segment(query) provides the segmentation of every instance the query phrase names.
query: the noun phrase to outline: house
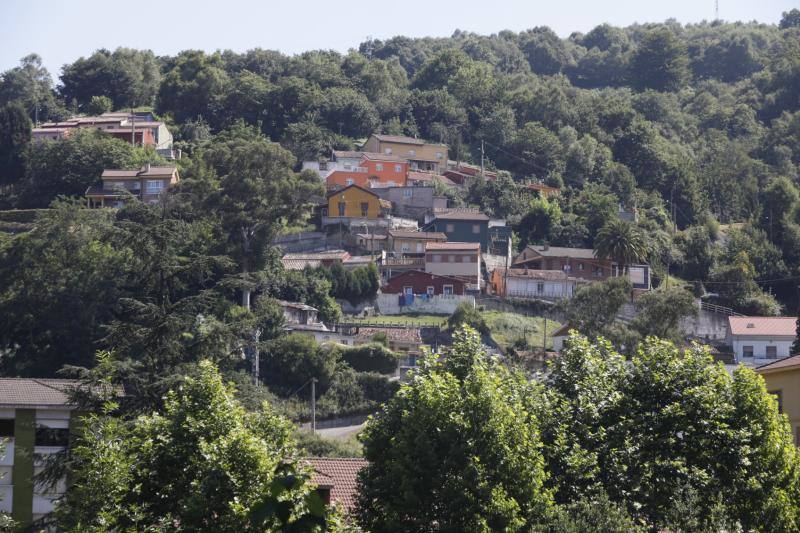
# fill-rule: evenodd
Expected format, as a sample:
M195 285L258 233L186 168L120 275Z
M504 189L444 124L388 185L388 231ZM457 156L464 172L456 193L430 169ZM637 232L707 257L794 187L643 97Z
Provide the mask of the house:
M549 198L557 195L560 193L560 189L556 187L549 186L543 183L539 182L529 182L521 185L528 190L533 191L538 194L540 198Z
M406 186L376 188L371 189L383 199L389 201L392 205L393 213L400 216L405 216L420 219L427 213L432 212L437 209L443 209L447 207L448 201L446 197L442 196L436 196L434 187L415 186L406 185Z
M343 168L334 170L326 174L325 181L328 189L341 189L354 184L364 188L393 187L405 185L409 162L404 159L396 156L378 153L360 152L361 156L358 165L342 164ZM353 153L347 151L348 155Z
M330 251L305 253L303 252L285 254L281 260L285 269L290 270L302 270L307 266L312 268L321 266L330 267L336 262L342 263L350 257L349 253L343 250L332 250Z
M563 351L565 342L569 336L570 330L574 329L571 325L567 323L562 326L554 331L551 335L553 346L553 351L558 352Z
M758 366L791 356L791 347L795 339L797 318L793 317L753 317L731 316L728 319L728 333L726 343L732 346L736 363Z
M384 234L362 233L356 233L356 245L371 252L380 252L387 249L388 236Z
M447 188L458 188L460 186L444 175L427 172L409 170L407 177L407 185L418 187L434 187L437 182Z
M60 379L42 379L0 378L0 438L5 440L5 452L0 458L0 511L10 514L20 528L25 530L34 521L53 511L55 500L62 496L66 488L66 480L61 480L51 487L45 487L34 483L33 477L40 469L47 456L65 450L69 445L71 429L73 432L77 423L76 406L71 399L71 390L79 386L79 381Z
M439 295L466 295L466 284L463 280L447 276L441 276L418 270L409 270L391 278L381 289L382 293L387 294L405 294L434 296Z
M495 294L505 297L555 300L571 298L580 280L569 276L562 270L536 270L521 268L496 268L490 275L491 291Z
M459 242L470 242L479 243L482 252L489 252L489 217L476 209L464 208L453 208L434 212L430 220L423 229L434 232L441 232L446 235L448 241Z
M528 245L512 262L512 267L545 270L562 270L572 277L590 281L602 281L611 277L616 277L620 275L619 266L610 260L600 259L595 256L594 250L586 248L554 247L545 244L543 245ZM651 289L650 271L649 266L645 264L627 265L627 272L635 290L643 291Z
M780 412L786 415L793 432L795 445L800 447L800 353L786 358L771 362L754 370L764 379L767 391L776 398Z
M475 177L481 174L481 170L480 166L472 165L467 163L454 161L448 161L447 170L443 172L446 177L455 183L460 186L465 186L469 183L470 179ZM489 170L484 168L483 174L486 180L493 180L497 179L497 172Z
M356 505L358 493L358 473L369 464L362 458L306 457L300 463L310 467L312 471L311 483L316 486L317 492L327 505L335 504L340 507L346 519L350 518Z
M41 140L45 139L56 140L66 138L75 130L81 128L91 128L101 130L112 136L139 146L149 146L154 148L162 155L169 157L172 153L173 137L164 123L158 120L149 112L108 112L98 116L76 116L62 122L42 124L32 130L32 136L34 140Z
M102 186L90 186L85 193L88 206L93 208L102 207L121 207L131 194L143 202L151 204L156 203L167 189L180 181L178 169L173 166L153 166L149 163L138 170L105 169L101 176Z
M481 286L481 272L480 247L479 243L463 242L430 242L426 244L425 259L425 272L441 276L458 278L466 282L468 291L479 291Z
M410 137L392 135L372 134L361 148L363 151L397 156L408 160L411 170L417 170L430 171L442 173L447 169L448 153L448 147L443 144L426 143L422 140Z
M376 219L385 217L391 209L391 203L381 199L376 193L357 185L351 185L339 190L331 191L327 196L327 200L322 215L328 218L353 218Z
M424 255L426 243L433 242L443 242L447 241L447 237L444 233L438 232L428 232L396 229L388 231L389 243L387 250L395 252L395 256L407 256Z

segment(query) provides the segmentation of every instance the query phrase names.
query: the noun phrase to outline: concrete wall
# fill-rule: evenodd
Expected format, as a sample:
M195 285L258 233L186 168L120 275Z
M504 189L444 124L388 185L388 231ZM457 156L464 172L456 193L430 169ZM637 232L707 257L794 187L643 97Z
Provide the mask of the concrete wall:
M427 301L420 298L415 298L412 305L406 305L401 307L399 304L399 295L395 294L378 294L376 300L376 304L381 314L388 315L393 315L409 313L432 314L452 314L461 302L467 302L471 305L475 306L475 298L470 295L438 295L428 299Z

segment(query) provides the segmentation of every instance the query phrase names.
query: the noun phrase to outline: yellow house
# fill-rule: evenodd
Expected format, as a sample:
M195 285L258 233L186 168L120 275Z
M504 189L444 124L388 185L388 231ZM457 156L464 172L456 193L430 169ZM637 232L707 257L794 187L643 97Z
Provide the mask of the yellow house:
M791 427L794 435L796 445L800 445L800 353L757 368L756 372L762 376L765 382L768 392L774 395L778 401L779 410L787 415Z
M375 219L380 218L391 210L391 203L381 199L378 195L371 191L355 185L351 185L343 189L329 193L327 199L327 213L322 214L331 218L358 218Z

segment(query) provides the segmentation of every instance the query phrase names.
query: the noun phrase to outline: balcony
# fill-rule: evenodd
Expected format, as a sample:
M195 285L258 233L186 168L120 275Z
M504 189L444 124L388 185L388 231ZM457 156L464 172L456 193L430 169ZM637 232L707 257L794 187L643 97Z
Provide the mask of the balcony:
M403 257L399 258L393 257L387 257L382 260L382 266L391 267L399 267L424 269L425 265L425 261L424 257L420 257L416 258L412 257Z

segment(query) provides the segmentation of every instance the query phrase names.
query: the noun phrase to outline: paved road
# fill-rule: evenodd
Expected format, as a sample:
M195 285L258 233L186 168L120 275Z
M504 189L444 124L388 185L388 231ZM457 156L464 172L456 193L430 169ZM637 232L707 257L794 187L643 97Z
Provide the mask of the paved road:
M333 439L344 439L356 434L362 430L365 426L365 422L361 424L357 425L320 429L317 430L317 434L326 438Z

